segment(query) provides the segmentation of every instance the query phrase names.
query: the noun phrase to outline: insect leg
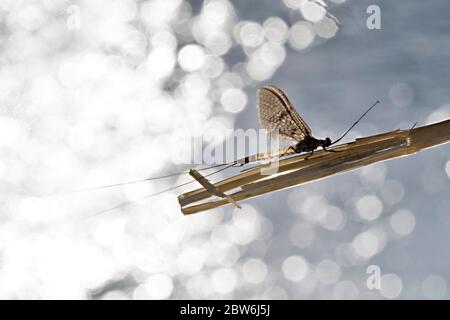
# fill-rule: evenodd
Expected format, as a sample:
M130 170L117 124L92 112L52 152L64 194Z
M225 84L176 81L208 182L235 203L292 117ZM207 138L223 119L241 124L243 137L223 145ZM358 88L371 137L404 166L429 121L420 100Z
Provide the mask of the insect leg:
M307 156L306 156L304 160L306 160L311 157L314 153L314 150L312 150L310 154Z
M326 147L323 147L323 150L329 152L342 152L340 151L334 150L326 149Z
M241 167L245 165L244 163L235 163L231 166L234 167Z

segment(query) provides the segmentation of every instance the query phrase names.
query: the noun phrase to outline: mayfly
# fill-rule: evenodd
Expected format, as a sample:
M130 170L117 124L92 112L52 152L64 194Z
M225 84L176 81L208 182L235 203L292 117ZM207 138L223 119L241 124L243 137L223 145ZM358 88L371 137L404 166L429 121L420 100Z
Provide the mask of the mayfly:
M345 137L350 131L379 101L377 101L368 109L361 116L340 138L332 142L330 138L321 139L317 139L312 136L312 132L308 125L297 112L283 90L273 85L263 86L259 91L258 96L259 122L261 126L270 132L276 132L282 137L292 141L295 143L287 148L287 149L281 156L291 153L295 153L310 152L310 154L306 159L310 157L318 147L322 147L325 151L336 152L336 151L327 149L327 147L334 145ZM244 164L264 159L264 155L252 155L236 161L239 164Z
M358 118L350 127L347 131L336 140L332 142L330 138L321 139L317 139L312 136L311 130L295 109L285 93L279 87L272 85L268 85L261 88L258 93L258 104L259 122L262 127L270 132L275 132L281 136L294 142L294 144L275 154L271 151L267 153L262 153L245 157L241 159L230 162L197 169L197 171L201 171L216 168L221 168L204 176L207 177L232 167L239 166L258 161L270 159L276 157L282 157L289 154L298 153L311 152L305 159L306 160L312 155L317 148L321 147L326 151L337 152L326 148L335 144L344 138L351 130L379 101L377 101ZM193 171L191 170L166 175L157 177L153 177L139 180L103 186L95 188L73 191L75 192L107 188L137 183L182 175ZM116 206L96 213L96 215L130 205L134 203L192 183L197 181L195 179L176 186L143 197L132 201L125 202Z

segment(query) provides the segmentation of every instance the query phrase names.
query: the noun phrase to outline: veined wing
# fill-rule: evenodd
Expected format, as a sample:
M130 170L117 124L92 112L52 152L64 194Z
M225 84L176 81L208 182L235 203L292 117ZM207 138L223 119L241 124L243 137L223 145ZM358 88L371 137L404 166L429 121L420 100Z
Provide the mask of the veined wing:
M259 120L261 125L264 129L278 131L279 134L283 136L294 140L298 142L302 140L307 136L311 136L311 130L304 120L299 115L283 91L279 88L270 84L269 86L265 86L260 89L258 95Z

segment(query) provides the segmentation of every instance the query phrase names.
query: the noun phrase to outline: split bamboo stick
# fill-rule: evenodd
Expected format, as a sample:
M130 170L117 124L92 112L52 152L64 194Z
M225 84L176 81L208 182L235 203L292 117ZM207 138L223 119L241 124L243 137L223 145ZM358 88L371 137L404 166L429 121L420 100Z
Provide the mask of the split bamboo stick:
M304 154L285 159L279 161L279 168L276 174L266 175L261 173L263 168L267 168L267 165L261 165L221 181L214 183L214 187L222 193L233 191L235 193L227 193L235 201L239 201L286 188L321 179L330 176L359 168L374 163L413 154L419 151L445 143L450 142L450 119L437 123L408 130L397 130L377 135L357 139L353 142L337 146L333 148L336 152L316 151L313 156L305 159L308 155ZM229 203L227 199L218 198L209 200L213 195L203 188L181 194L178 198L183 214L191 214L215 208Z

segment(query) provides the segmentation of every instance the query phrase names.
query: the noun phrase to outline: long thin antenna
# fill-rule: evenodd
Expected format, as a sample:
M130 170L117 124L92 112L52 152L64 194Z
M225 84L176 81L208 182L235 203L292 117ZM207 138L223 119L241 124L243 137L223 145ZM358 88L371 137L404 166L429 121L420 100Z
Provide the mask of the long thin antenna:
M135 203L161 194L178 188L195 182L198 180L192 180L187 182L186 182L176 186L147 195L137 199L124 202L119 204L115 206L98 212L94 214L87 217L88 218L90 218L113 210L121 208L126 207ZM206 175L204 176L206 177L210 176L225 170L233 166L235 163L233 162L222 168ZM221 164L224 165L226 164Z
M345 137L351 130L352 129L356 126L363 117L374 107L381 101L377 100L372 106L363 113L355 123L351 126L350 127L340 138L331 143L331 145L335 144Z
M188 171L179 172L160 176L146 178L138 180L131 181L113 184L87 188L80 189L62 192L54 193L48 196L56 196L70 194L83 192L104 189L109 188L126 185L141 183L147 181L157 180L187 174L190 172ZM236 164L233 162L231 163L227 163L219 164L207 167L196 169L198 171L203 171L232 164Z

